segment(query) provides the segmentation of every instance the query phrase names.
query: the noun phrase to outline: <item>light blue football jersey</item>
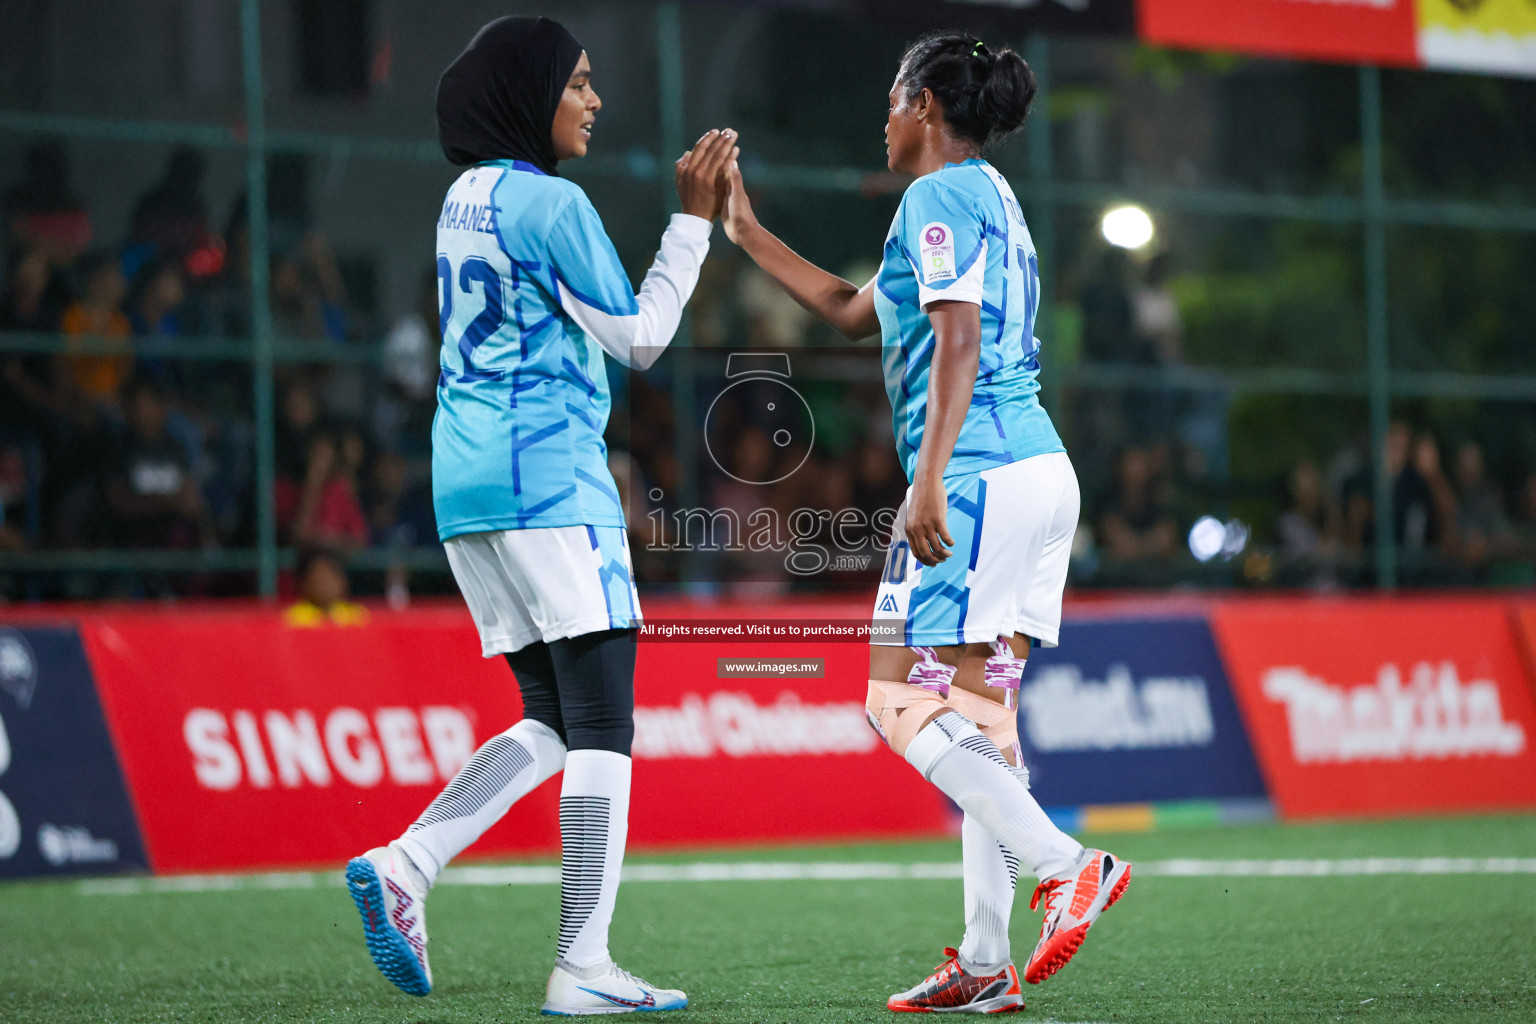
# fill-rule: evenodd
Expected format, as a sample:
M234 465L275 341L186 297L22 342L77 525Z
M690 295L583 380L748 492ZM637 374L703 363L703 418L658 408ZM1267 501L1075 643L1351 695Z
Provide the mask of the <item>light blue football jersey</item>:
M624 518L603 438L611 403L603 352L562 307L562 296L611 317L637 315L636 295L595 210L579 186L520 161L500 160L472 166L449 188L437 227L437 266L442 340L437 410L433 430L433 492L440 539L482 531L570 526L623 527Z
M977 379L970 406L945 473L946 479L1065 449L1050 419L1038 400L1039 343L1033 333L1041 298L1037 256L1019 204L1006 180L987 162L975 158L918 178L907 189L890 228L877 280L876 309L882 332L884 380L893 411L893 426L898 452L910 481L914 473L926 419L927 389L935 336L923 305L936 300L962 300L979 304L982 336Z

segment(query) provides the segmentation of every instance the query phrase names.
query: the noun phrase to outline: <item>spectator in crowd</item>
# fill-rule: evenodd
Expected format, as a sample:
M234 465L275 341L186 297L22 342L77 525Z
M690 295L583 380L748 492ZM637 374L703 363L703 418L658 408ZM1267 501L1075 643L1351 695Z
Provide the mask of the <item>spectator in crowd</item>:
M366 457L365 443L356 427L348 426L338 431L320 430L310 437L304 478L297 488L288 478L280 479L276 490L277 514L280 529L294 544L322 546L342 553L367 546L370 528L359 498L359 475Z
M1337 502L1324 490L1320 473L1315 463L1304 459L1296 465L1289 478L1289 503L1276 522L1276 530L1283 554L1289 558L1313 562L1329 560L1335 553L1341 541L1341 512Z
M190 146L178 146L171 154L160 179L136 201L131 217L128 239L128 246L145 246L150 252L181 262L191 253L208 242L208 205L202 191L207 162L201 152Z
M1362 558L1367 548L1374 543L1374 493L1373 472L1368 442L1363 441L1347 446L1339 452L1330 471L1330 479L1337 481L1343 526L1343 547L1355 559Z
M375 455L368 470L365 494L365 507L373 545L387 550L395 557L384 573L386 596L392 608L404 607L409 601L410 567L401 556L406 550L437 543L435 518L430 491L411 479L411 471L406 459L394 451L382 448Z
M19 252L40 250L52 270L60 274L89 244L92 232L89 216L84 204L71 187L71 169L63 144L56 140L44 140L33 145L28 151L22 178L0 193L0 225L4 232L6 264L13 265Z
M1439 444L1430 432L1416 434L1407 420L1392 420L1386 435L1383 454L1386 474L1391 481L1391 536L1411 571L1439 572L1435 564L1440 558L1456 555L1458 542L1456 493L1442 469ZM1372 467L1368 459L1360 459L1354 473L1346 479L1342 487L1345 548L1358 556L1364 554L1374 545L1376 528Z
M395 548L410 548L434 543L436 538L435 518L430 492L412 479L408 461L397 453L381 449L375 455L368 470L368 485L366 489L366 511L373 544L378 547Z
M1487 478L1485 460L1481 446L1474 442L1467 442L1458 449L1455 464L1455 480L1457 493L1456 544L1463 561L1474 567L1486 564L1489 560L1511 554L1514 544L1514 533L1505 509L1503 496L1497 485Z
M300 246L295 253L275 252L272 258L270 277L270 291L274 328L279 335L298 340L341 342L347 340L346 294L329 242L317 231L309 231L303 238Z
M320 411L313 387L304 378L292 378L283 386L275 430L275 463L276 475L279 480L288 480L296 489L306 476L311 440L319 424Z
M133 356L127 345L132 326L122 307L127 288L119 260L108 252L98 251L81 257L77 275L82 284L81 297L64 311L60 326L60 334L114 342L113 351L65 356L67 377L75 389L89 400L114 408L118 405L122 390L133 368Z
M187 297L187 291L182 269L175 258L163 255L154 255L144 261L134 274L127 300L127 315L136 335L174 337L182 332L180 314Z
M105 489L109 534L114 543L131 548L194 548L212 540L211 524L201 490L193 475L185 449L167 431L168 404L158 385L142 377L131 384L125 397L126 432L112 460Z
M209 243L222 247L217 260L202 269L189 311L192 321L188 330L201 335L247 336L251 333L249 237L247 221L247 197L242 193L234 202L224 224L222 239L212 238Z
M1411 551L1435 551L1446 556L1456 552L1457 503L1454 491L1443 470L1438 443L1432 434L1425 431L1412 438L1411 463L1399 470L1394 487L1394 524L1397 543Z
M296 575L300 599L285 612L285 621L293 628L318 628L328 624L345 627L365 625L369 617L367 609L350 601L350 585L339 554L321 547L309 547L301 550Z
M1150 561L1170 558L1178 549L1178 529L1156 475L1156 469L1150 452L1145 447L1133 445L1124 449L1117 460L1114 487L1098 518L1098 538L1106 560L1124 562Z
M74 413L63 390L58 361L44 354L20 354L0 357L0 426L42 434L45 441L52 441L56 422L61 429ZM70 296L60 277L54 274L44 251L33 247L20 253L8 268L8 274L0 300L0 331L56 332Z
M1310 460L1302 460L1293 469L1288 481L1289 503L1276 522L1276 532L1282 558L1275 578L1283 584L1302 584L1321 589L1332 589L1338 585L1338 563L1343 541L1343 514L1339 503L1325 487L1318 467Z
M7 275L3 291L0 295L0 330L43 332L55 332L72 296L65 275L56 271L46 251L36 245L18 249L7 263Z

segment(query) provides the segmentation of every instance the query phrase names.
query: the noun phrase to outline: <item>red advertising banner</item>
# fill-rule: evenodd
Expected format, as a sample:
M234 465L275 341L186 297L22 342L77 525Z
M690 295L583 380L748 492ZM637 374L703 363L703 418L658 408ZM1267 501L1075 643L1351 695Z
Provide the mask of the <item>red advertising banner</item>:
M1213 608L1212 622L1251 741L1271 794L1283 815L1291 818L1536 807L1536 707L1512 628L1507 599L1296 599L1222 603Z
M1518 604L1516 610L1516 627L1519 632L1528 675L1534 687L1536 687L1536 602L1524 601Z
M152 864L163 872L340 862L401 832L480 744L518 719L521 708L511 672L501 659L483 660L468 612L448 606L397 613L378 611L364 627L293 628L277 612L245 609L125 612L81 617L80 626ZM934 834L946 827L946 808L937 792L881 746L862 715L868 653L864 643L809 639L802 642L645 642L639 652L631 842L637 846ZM557 779L524 799L472 849L478 855L557 851ZM685 614L738 623L791 614L785 607L681 609L650 604L651 619ZM786 674L779 664L757 674L720 678L730 658L804 659L807 675Z
M1184 48L1226 50L1285 57L1413 66L1418 63L1417 30L1414 0L1137 0L1139 35L1148 42Z

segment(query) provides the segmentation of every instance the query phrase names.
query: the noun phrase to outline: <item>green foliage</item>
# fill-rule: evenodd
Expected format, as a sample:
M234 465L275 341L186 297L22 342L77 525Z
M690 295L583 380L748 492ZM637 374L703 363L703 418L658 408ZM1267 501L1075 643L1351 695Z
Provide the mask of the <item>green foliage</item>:
M1170 283L1185 322L1185 354L1190 364L1229 368L1276 367L1360 371L1364 369L1364 322L1358 240L1350 233L1322 225L1294 222L1228 221L1207 250L1208 270L1181 275Z

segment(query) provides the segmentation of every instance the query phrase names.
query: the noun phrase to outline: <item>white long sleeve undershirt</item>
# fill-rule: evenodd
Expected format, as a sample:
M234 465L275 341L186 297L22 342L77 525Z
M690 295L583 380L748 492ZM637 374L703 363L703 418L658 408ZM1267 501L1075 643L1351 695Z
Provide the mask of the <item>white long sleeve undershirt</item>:
M703 262L708 252L712 221L690 215L674 213L662 237L660 247L636 297L637 312L627 315L614 315L595 308L580 299L560 281L559 296L563 309L603 350L627 367L644 370L654 364L672 340L681 321L682 311L697 284Z

